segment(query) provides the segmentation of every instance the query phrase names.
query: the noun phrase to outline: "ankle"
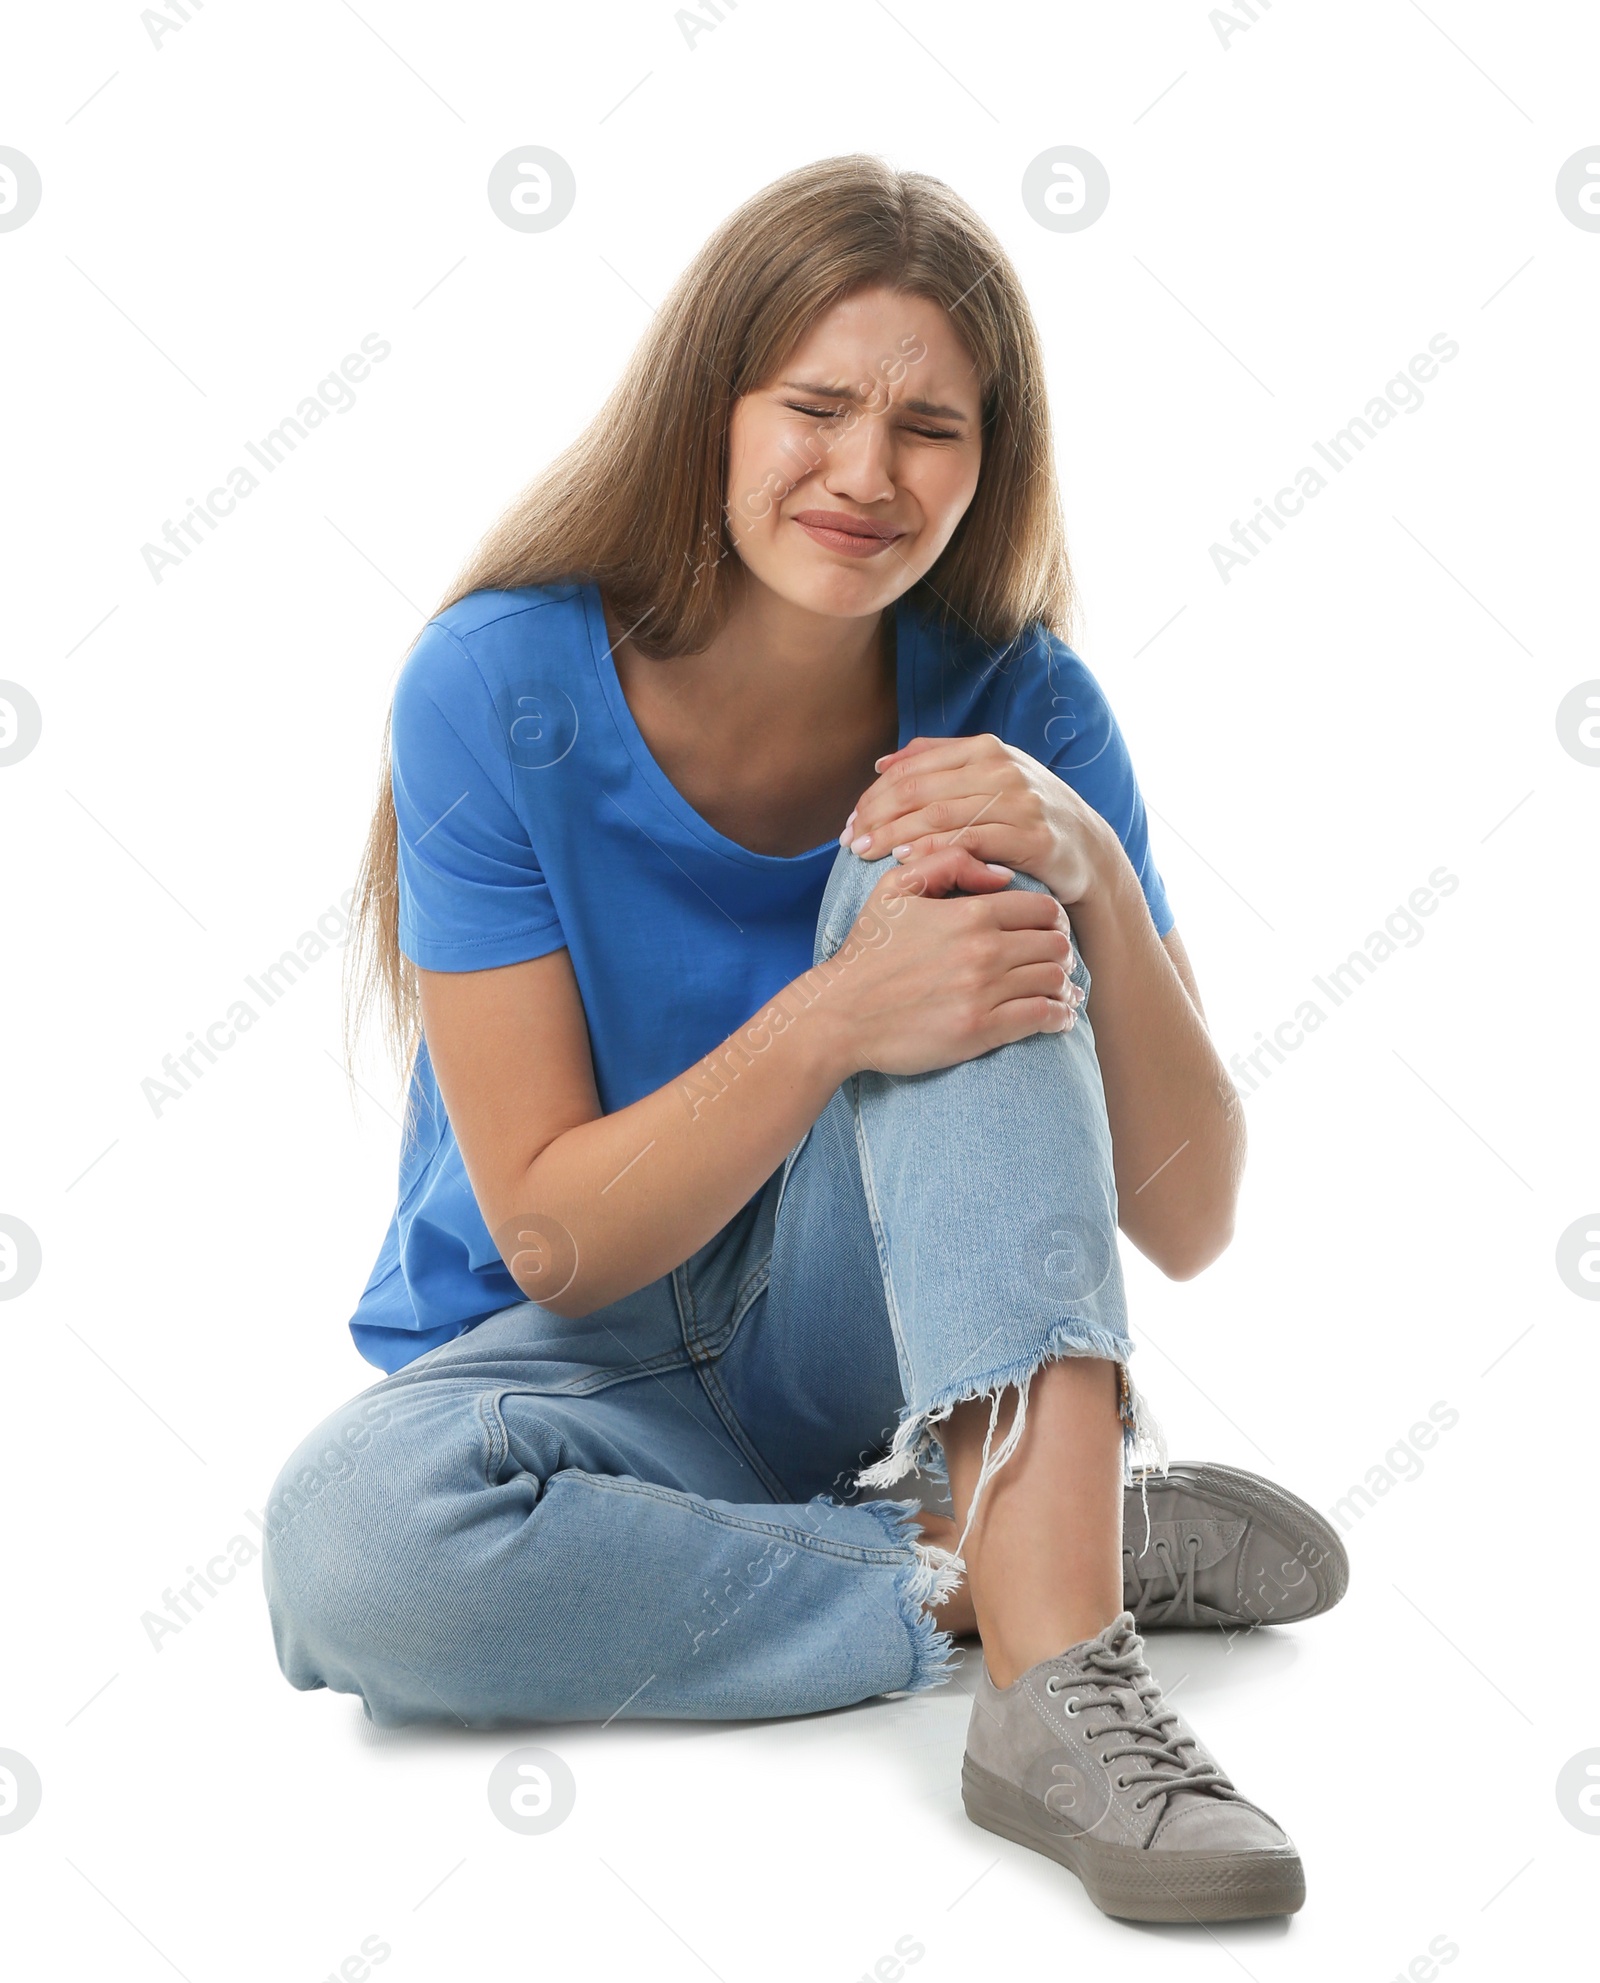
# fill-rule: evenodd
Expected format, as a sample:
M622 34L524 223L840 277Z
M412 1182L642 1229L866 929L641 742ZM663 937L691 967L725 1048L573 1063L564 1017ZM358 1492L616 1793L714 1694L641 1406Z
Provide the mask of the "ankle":
M1053 1612L1050 1616L1002 1631L978 1617L986 1670L996 1688L1007 1689L1032 1667L1093 1639L1122 1612L1120 1597L1111 1609L1079 1604Z

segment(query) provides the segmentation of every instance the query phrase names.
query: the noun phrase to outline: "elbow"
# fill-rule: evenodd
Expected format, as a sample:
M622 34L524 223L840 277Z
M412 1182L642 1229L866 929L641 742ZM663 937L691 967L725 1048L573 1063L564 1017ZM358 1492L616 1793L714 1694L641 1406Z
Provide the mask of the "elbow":
M566 1287L553 1292L530 1292L528 1298L546 1310L568 1321L583 1321L634 1290L628 1289L613 1290L598 1286L593 1277L579 1277Z
M1181 1282L1194 1279L1219 1258L1234 1238L1234 1217L1231 1205L1213 1218L1175 1232L1165 1232L1141 1249L1168 1279Z
M1157 1262L1166 1278L1179 1282L1192 1280L1197 1277L1218 1258L1229 1242L1224 1238L1216 1244L1192 1247L1171 1253Z
M503 1264L525 1298L567 1320L580 1319L603 1304L603 1297L591 1287L592 1276L581 1274L579 1247L566 1223L546 1212L508 1215L495 1221L489 1228Z
M1246 1138L1242 1100L1227 1082L1223 1113L1226 1130L1223 1141L1211 1149L1201 1175L1206 1179L1187 1199L1175 1191L1177 1202L1145 1242L1145 1235L1130 1235L1169 1280L1193 1280L1220 1257L1234 1239L1237 1207L1246 1157Z

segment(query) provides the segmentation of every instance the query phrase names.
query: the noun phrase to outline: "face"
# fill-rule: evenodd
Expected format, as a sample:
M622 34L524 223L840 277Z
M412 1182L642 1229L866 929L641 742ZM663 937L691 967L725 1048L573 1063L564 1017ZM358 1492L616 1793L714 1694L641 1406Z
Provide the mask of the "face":
M926 573L944 549L976 490L981 458L981 390L975 365L940 305L887 288L847 297L820 317L766 385L737 401L730 424L729 526L738 555L752 578L794 606L833 617L863 617L882 609Z

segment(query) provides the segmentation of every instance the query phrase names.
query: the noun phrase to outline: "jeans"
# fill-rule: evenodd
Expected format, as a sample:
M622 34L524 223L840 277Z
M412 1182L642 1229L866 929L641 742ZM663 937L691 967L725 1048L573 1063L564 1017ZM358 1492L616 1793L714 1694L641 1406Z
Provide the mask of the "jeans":
M943 1070L902 1078L865 1070L846 1079L781 1167L712 1240L660 1280L576 1320L525 1301L493 1315L377 1383L331 1417L290 1457L267 1504L264 1575L279 1662L293 1686L358 1693L375 1724L435 1721L473 1726L640 1717L741 1718L807 1713L940 1683L952 1653L928 1606L960 1573L960 1559L918 1540L916 1502L867 1497L915 1470L946 1479L936 1427L958 1401L1019 1391L1011 1430L985 1457L978 1491L1015 1446L1034 1369L1067 1354L1112 1359L1120 1366L1124 1477L1161 1452L1131 1382L1109 1127L1087 1004L1067 1032L1036 1035ZM887 863L841 853L823 898L814 953L823 983L894 932L886 916L858 917Z

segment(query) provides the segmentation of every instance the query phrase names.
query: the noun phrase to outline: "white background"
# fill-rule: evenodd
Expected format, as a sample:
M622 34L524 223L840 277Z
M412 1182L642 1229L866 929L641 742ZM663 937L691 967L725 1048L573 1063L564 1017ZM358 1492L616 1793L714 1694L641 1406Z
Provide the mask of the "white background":
M40 746L0 774L9 948L1 1208L40 1236L43 1272L1 1315L0 1739L43 1778L40 1814L0 1841L0 1940L9 1974L311 1983L379 1935L391 1977L857 1978L911 1935L919 1980L1176 1962L1198 1978L1391 1978L1445 1936L1461 1979L1581 1962L1600 1847L1557 1809L1560 1766L1596 1744L1590 1431L1599 1313L1557 1276L1558 1237L1597 1208L1594 883L1600 775L1560 747L1556 706L1600 668L1594 625L1595 294L1600 242L1557 208L1558 167L1600 137L1600 22L1585 8L1281 0L1224 42L1204 5L799 8L748 0L691 44L667 0L592 8L327 0L285 11L215 0L156 45L132 2L20 12L0 84L0 138L39 167L41 209L0 243L5 339L4 666L44 711ZM1201 1280L1173 1285L1128 1253L1139 1376L1178 1456L1255 1466L1328 1509L1442 1400L1460 1421L1350 1528L1351 1595L1305 1629L1155 1640L1156 1670L1244 1788L1288 1824L1307 1862L1309 1901L1292 1923L1143 1931L1102 1920L1067 1873L968 1824L957 1793L967 1702L957 1686L789 1723L544 1730L578 1780L574 1815L542 1838L497 1823L484 1784L517 1736L371 1730L352 1698L290 1691L275 1664L255 1565L156 1651L140 1617L238 1532L304 1431L372 1377L345 1332L392 1208L398 1090L372 1037L353 1114L340 1061L336 953L159 1116L140 1087L350 887L372 802L386 701L407 646L480 531L597 406L672 278L723 214L782 170L856 148L945 177L991 222L1014 257L1041 323L1083 620L1075 644L1108 689L1153 813L1153 840L1223 1056L1249 1049L1442 863L1460 888L1247 1102L1251 1161L1236 1244ZM375 330L393 350L336 416L159 585L140 552ZM1224 585L1209 551L1443 331L1460 355L1280 537ZM513 233L484 196L493 162L528 143L571 161L577 205L551 233ZM1021 204L1028 161L1070 143L1105 161L1111 205L1085 233L1047 232Z

